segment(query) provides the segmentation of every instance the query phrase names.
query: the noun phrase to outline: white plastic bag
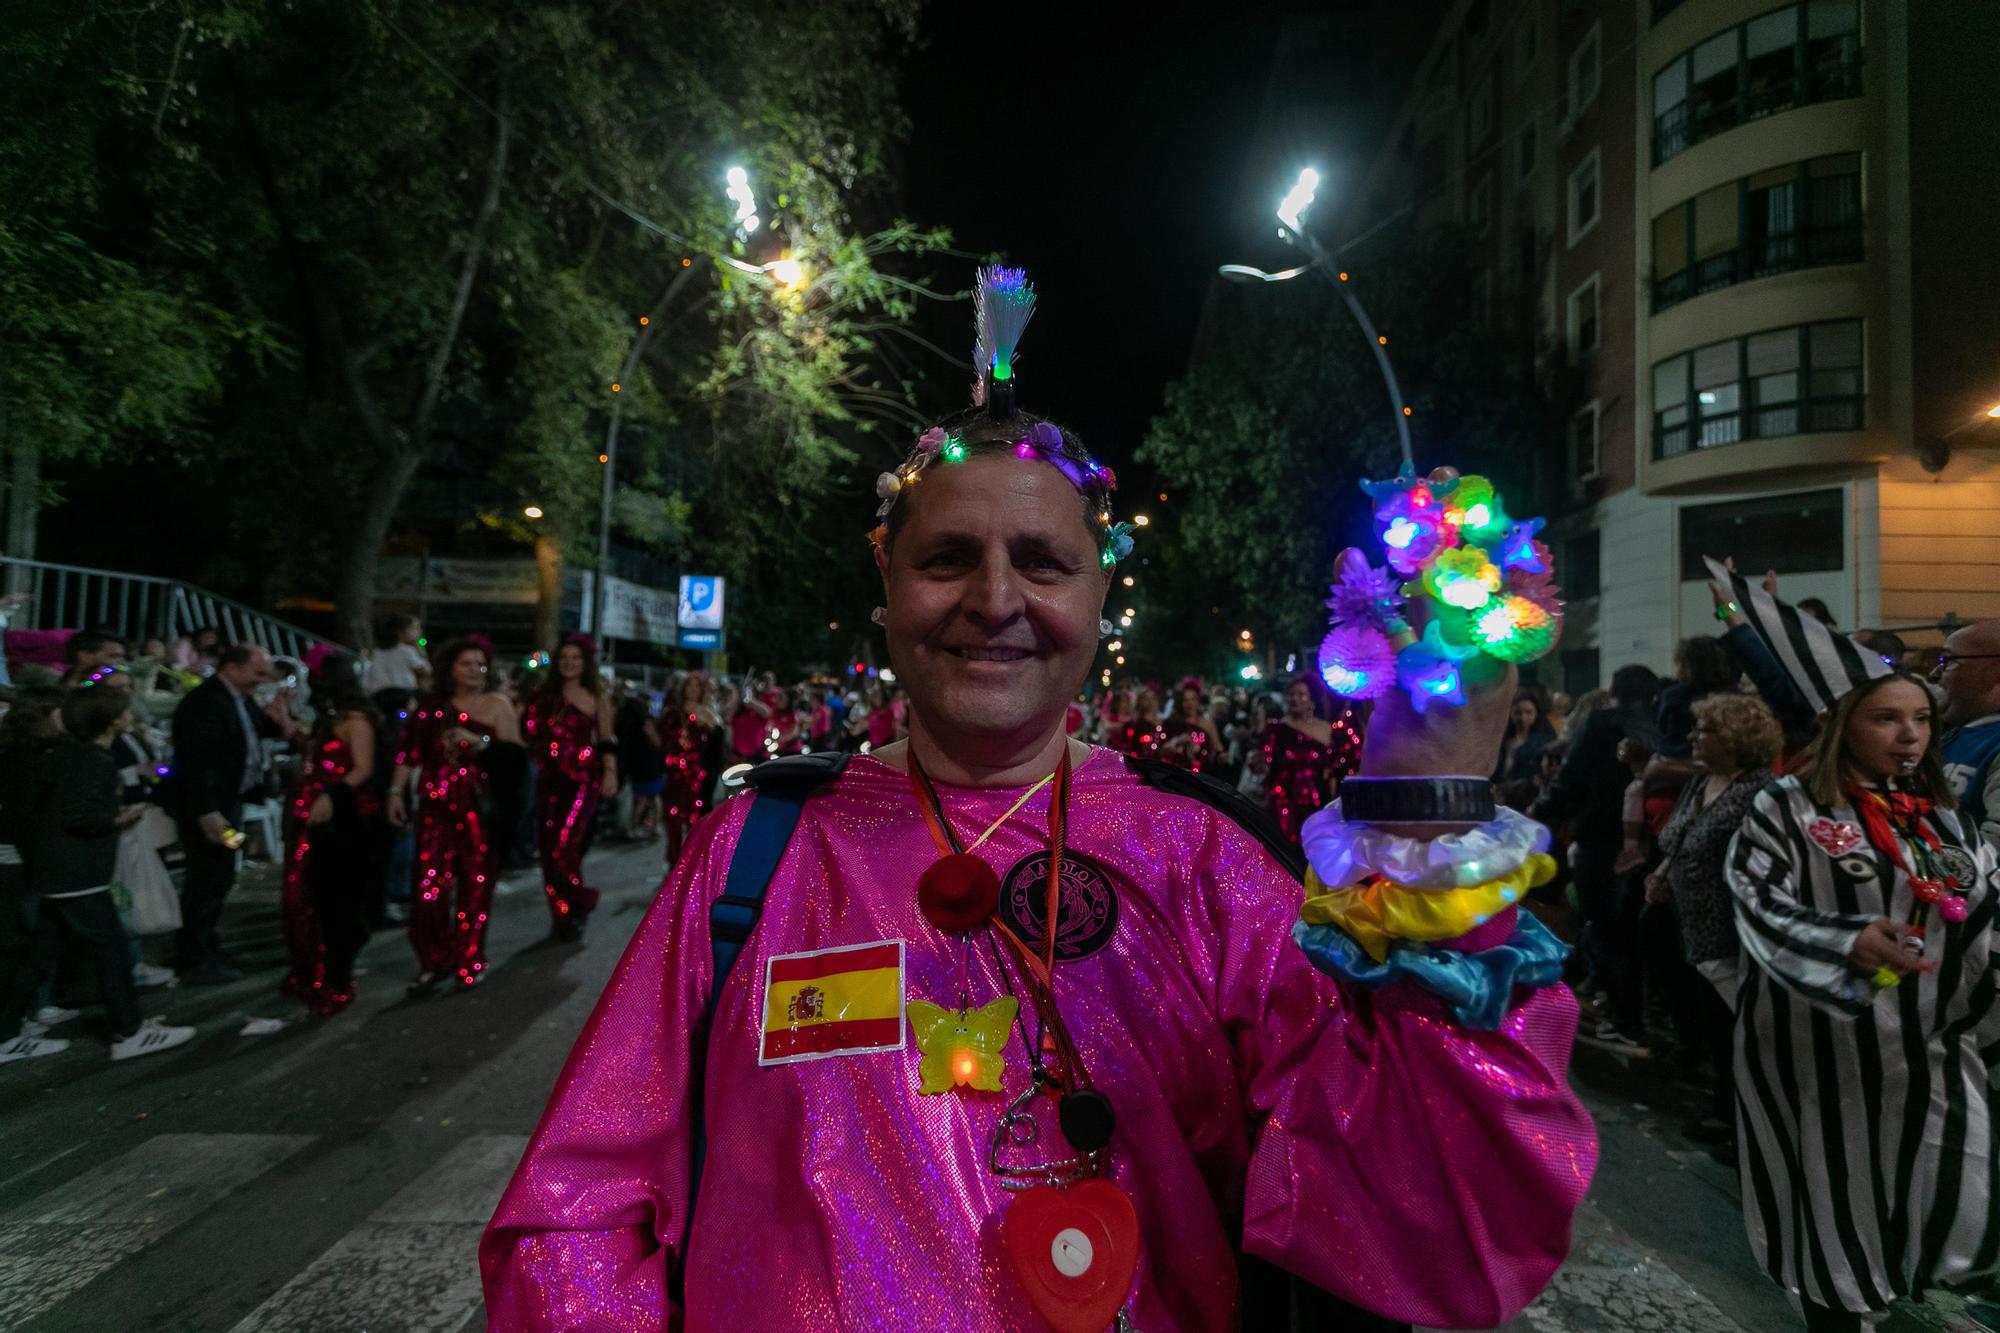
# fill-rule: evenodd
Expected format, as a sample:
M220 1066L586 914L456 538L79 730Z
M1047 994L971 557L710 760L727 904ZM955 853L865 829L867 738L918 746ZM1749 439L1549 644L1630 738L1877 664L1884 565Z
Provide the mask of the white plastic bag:
M181 907L168 873L157 849L157 829L150 828L145 819L120 832L114 883L129 895L130 905L123 913L128 930L139 936L159 935L179 930L182 924Z

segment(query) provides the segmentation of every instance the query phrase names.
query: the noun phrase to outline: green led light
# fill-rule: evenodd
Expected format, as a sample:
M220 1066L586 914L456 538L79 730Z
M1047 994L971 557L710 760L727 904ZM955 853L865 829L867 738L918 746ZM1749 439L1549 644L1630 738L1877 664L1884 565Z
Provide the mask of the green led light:
M1006 381L1011 379L1011 366L1009 361L1003 360L995 362L993 369L993 376L996 381Z
M943 459L948 462L954 462L963 461L967 453L965 445L954 438L944 446L941 452Z

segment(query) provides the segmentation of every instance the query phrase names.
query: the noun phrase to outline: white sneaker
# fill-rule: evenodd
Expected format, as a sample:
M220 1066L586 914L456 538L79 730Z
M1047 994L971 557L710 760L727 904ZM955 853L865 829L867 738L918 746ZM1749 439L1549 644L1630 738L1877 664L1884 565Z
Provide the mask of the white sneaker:
M110 1059L117 1061L163 1052L188 1042L196 1034L193 1026L166 1026L158 1017L146 1021L139 1030L130 1036L113 1042L110 1048Z
M134 964L132 975L135 987L139 989L151 989L172 984L177 980L177 973L172 969L142 962Z
M31 1019L46 1029L75 1019L80 1016L80 1011L51 1005L45 1005L38 1009Z
M54 1039L25 1034L0 1045L0 1064L18 1060L56 1054L68 1048L71 1043L66 1039Z

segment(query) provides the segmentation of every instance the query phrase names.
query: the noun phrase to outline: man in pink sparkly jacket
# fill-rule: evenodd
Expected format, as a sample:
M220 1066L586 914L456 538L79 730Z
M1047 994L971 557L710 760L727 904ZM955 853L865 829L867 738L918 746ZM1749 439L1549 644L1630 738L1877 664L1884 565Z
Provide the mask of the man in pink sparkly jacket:
M875 533L889 651L910 694L910 740L856 759L808 801L703 1035L711 989L710 916L755 797L735 799L698 827L587 1024L480 1249L493 1329L1132 1329L1227 1330L1237 1317L1237 1245L1361 1308L1434 1328L1492 1327L1524 1308L1559 1267L1597 1155L1592 1124L1564 1082L1575 1002L1546 972L1509 971L1483 996L1423 977L1466 976L1522 938L1512 908L1429 950L1424 965L1342 981L1296 942L1299 883L1264 842L1204 801L1162 789L1117 755L1066 739L1063 712L1092 663L1123 527L1108 524L1110 474L1051 424L987 411L931 432L885 490L885 524ZM1363 774L1483 773L1512 696L1512 669L1447 722L1382 701ZM999 891L958 930L925 872L951 851L985 862ZM1029 1176L1061 1207L1107 1193L1106 1219L1031 1235ZM1084 1088L1116 1110L1108 1141L1080 1142L1063 1103ZM696 1133L705 1135L696 1207Z

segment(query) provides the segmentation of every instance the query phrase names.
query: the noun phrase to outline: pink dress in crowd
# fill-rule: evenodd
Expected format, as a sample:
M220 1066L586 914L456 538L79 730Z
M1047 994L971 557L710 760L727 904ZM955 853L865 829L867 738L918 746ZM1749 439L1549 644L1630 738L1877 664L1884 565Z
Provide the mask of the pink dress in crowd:
M1107 1166L1139 1217L1139 1265L1124 1312L1146 1333L1192 1333L1232 1328L1237 1285L1229 1219L1240 1218L1242 1247L1359 1306L1426 1327L1486 1329L1508 1320L1541 1290L1568 1252L1570 1221L1597 1160L1593 1126L1564 1080L1577 1006L1563 986L1522 992L1495 1032L1461 1028L1441 1000L1405 981L1364 992L1317 972L1291 940L1300 888L1253 837L1202 803L1152 790L1113 755L1098 749L1074 772L1054 971L1056 1000L1095 1082L1117 1108ZM1004 992L991 953L936 930L918 909L916 881L938 856L901 771L863 755L809 801L719 1003L704 1060L706 1158L691 1229L691 1078L704 1065L690 1045L712 988L709 917L754 796L735 798L698 828L584 1028L479 1251L491 1328L1043 1330L1003 1251L1000 1221L1017 1199L989 1170L988 1149L1005 1106L1028 1085L1029 1056L1018 1028L1007 1037L1001 1092L920 1096L917 1046L760 1065L768 960L818 951L889 945L902 1000L985 1003ZM1038 948L1047 859L1044 791L977 848L1003 882L1000 913ZM1022 790L943 788L945 815L962 834L988 827ZM1055 1126L1046 1122L1034 1153L1064 1154Z
M490 728L468 714L452 709L449 699L433 696L422 704L407 722L397 764L418 769L419 794L415 820L414 888L410 908L409 935L422 972L449 976L461 985L475 985L485 967L484 940L494 885L499 872L498 855L486 829L489 783L480 761L481 747L447 738L455 730L491 738Z
M1353 725L1351 712L1345 711L1330 723L1331 743L1323 744L1304 731L1281 720L1267 726L1261 742L1267 767L1266 779L1267 807L1286 837L1296 845L1304 820L1327 803L1329 784L1354 772L1360 760L1361 734Z
M528 748L536 764L536 825L545 896L553 921L581 926L599 901L599 891L583 884L582 866L591 838L602 793L603 759L597 744L597 718L559 697L553 703L538 693L524 709L522 725Z

